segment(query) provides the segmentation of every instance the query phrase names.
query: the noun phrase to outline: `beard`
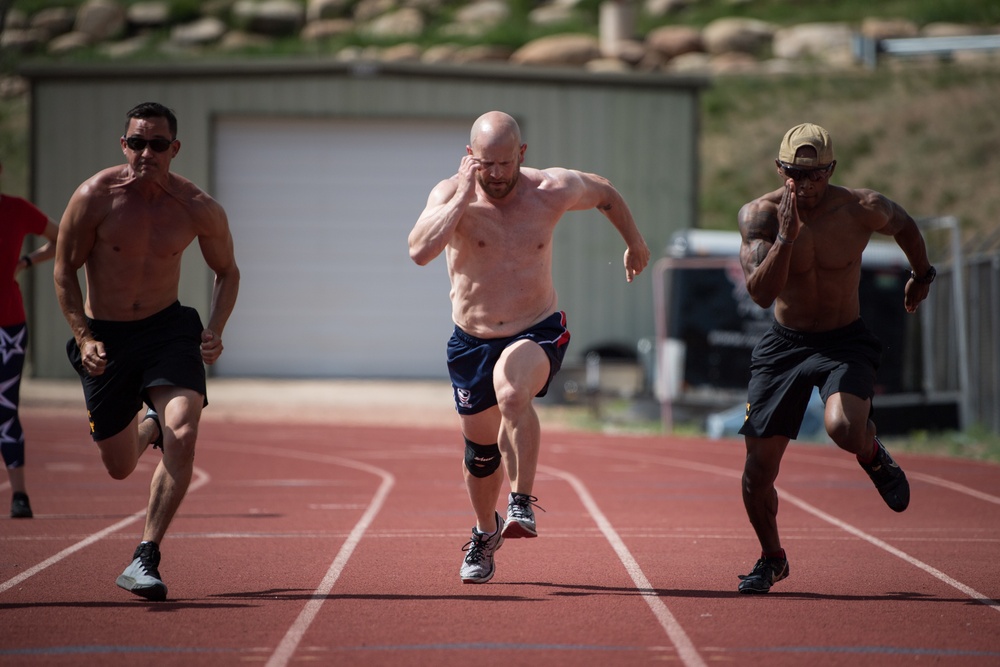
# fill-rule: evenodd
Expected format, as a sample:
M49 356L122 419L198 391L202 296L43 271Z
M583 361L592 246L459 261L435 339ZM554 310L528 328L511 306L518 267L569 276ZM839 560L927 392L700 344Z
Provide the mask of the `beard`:
M517 183L519 176L519 170L509 180L503 181L488 181L485 176L481 174L478 175L478 181L484 192L494 199L501 199L507 196L513 190Z

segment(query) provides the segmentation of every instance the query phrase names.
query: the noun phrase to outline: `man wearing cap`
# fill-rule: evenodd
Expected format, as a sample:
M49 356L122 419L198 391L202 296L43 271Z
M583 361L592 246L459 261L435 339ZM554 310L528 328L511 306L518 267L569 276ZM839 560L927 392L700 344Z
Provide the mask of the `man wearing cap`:
M740 593L766 593L773 584L789 575L788 560L779 538L776 520L778 500L775 484L782 456L791 438L796 438L814 385L825 403L824 421L828 435L841 448L854 454L890 509L901 513L910 502L907 478L877 438L871 403L882 346L860 318L859 288L862 253L874 232L894 237L913 268L904 290L904 308L912 314L926 297L936 274L928 259L925 243L915 222L903 208L876 191L843 187L829 183L836 166L830 133L815 124L805 123L791 128L784 136L775 165L783 186L744 205L737 216L742 239L740 255L749 294L762 307L774 306L774 324L753 351L745 422L739 433L744 434L747 452L741 490L748 516L763 550L750 574L740 576Z

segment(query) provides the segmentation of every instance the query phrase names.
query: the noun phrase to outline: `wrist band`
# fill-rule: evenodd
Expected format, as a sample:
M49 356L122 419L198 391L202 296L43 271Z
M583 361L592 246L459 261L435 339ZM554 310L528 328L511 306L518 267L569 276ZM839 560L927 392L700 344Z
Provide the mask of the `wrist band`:
M777 240L780 244L781 243L788 245L790 245L795 242L794 241L790 241L786 238L779 232L777 235Z
M29 255L23 255L21 259L26 262L26 267L31 268L29 267L33 266L33 262L30 257Z

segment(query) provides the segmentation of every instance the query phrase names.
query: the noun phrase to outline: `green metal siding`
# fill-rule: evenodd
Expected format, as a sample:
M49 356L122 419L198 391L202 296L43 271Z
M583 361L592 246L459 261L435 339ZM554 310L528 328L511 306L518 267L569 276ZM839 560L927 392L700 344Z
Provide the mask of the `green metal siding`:
M279 64L152 67L26 68L22 73L32 81L32 199L57 220L76 186L101 168L124 162L117 141L123 130L125 111L138 102L152 100L165 103L178 113L181 150L172 168L212 192L214 118L223 115L418 118L473 118L490 109L502 109L518 118L528 147L525 163L535 167L564 166L598 173L610 179L623 194L656 259L674 231L693 226L696 214L699 80L648 76L619 76L498 68L463 68L287 63ZM597 211L568 213L557 231L554 255L556 286L574 338L571 354L578 355L594 344L613 342L631 344L654 333L650 269L631 285L625 284L622 260L624 245L613 226ZM30 296L34 374L43 377L70 377L63 349L69 333L55 299L50 274L38 278ZM195 244L184 266L180 299L206 314L212 281Z

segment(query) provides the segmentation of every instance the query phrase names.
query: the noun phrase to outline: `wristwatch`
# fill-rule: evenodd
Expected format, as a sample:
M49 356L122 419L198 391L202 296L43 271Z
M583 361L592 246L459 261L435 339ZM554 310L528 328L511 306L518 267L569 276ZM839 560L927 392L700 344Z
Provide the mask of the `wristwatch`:
M930 267L924 276L918 277L911 269L911 277L916 283L921 284L929 284L933 282L936 276L936 270L934 266L930 266Z

